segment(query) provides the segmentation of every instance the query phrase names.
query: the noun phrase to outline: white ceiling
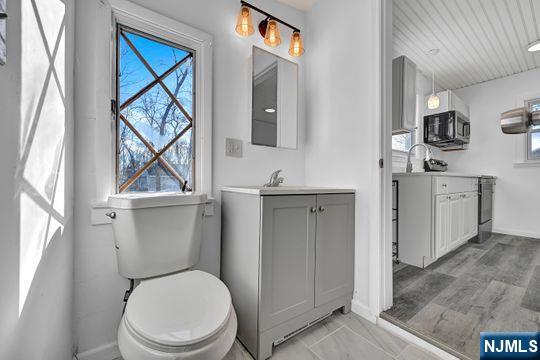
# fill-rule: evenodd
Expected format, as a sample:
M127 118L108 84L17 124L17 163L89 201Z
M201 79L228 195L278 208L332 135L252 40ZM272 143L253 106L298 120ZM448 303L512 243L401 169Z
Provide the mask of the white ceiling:
M277 0L280 2L295 8L302 11L306 12L310 10L316 1L317 0Z
M429 75L434 69L436 82L441 86L448 89L455 89L533 69L540 66L540 52L531 55L526 49L528 44L540 38L540 0L393 0L393 37L394 55L405 55L415 62L421 71ZM437 56L431 57L425 53L432 48L441 49Z

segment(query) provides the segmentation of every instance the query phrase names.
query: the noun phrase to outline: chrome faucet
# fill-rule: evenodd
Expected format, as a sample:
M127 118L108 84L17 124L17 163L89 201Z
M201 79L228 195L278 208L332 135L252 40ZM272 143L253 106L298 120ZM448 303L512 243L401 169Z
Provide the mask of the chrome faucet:
M277 170L272 173L269 180L266 184L262 185L265 187L278 187L282 182L283 184L284 178L282 177L278 177L282 170L280 169L281 170Z
M413 166L410 159L412 151L415 147L420 146L424 147L426 150L425 162L431 160L432 156L432 152L431 150L426 144L422 143L417 143L410 147L409 151L408 152L406 170L407 173L411 173L413 169Z

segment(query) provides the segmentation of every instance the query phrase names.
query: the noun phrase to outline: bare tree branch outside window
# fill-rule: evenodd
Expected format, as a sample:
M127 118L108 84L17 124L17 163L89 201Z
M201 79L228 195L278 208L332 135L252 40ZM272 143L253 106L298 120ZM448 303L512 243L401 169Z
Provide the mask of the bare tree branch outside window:
M127 29L121 26L118 29L118 79L117 77L119 112L117 116L118 142L117 147L118 172L117 177L119 192L162 191L179 191L185 184L189 190L193 181L193 113L194 95L193 52L165 41Z

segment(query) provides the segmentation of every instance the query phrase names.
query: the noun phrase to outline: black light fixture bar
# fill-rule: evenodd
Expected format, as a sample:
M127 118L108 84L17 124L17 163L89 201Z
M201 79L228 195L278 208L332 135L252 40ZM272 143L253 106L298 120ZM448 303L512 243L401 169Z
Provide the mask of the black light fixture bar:
M274 20L290 28L295 32L300 32L300 29L299 29L280 19L272 15L267 12L260 9L249 3L245 1L241 0L241 5L244 6L248 7L264 15L269 18Z
M7 13L0 12L0 19L6 19L8 17L7 14Z

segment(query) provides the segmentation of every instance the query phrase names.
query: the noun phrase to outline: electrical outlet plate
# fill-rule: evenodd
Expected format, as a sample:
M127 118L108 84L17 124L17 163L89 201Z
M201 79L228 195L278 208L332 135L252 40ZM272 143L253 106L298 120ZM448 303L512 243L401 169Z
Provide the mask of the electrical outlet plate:
M238 139L228 138L226 138L226 148L225 155L229 157L233 157L240 158L243 156L242 149L242 141Z

